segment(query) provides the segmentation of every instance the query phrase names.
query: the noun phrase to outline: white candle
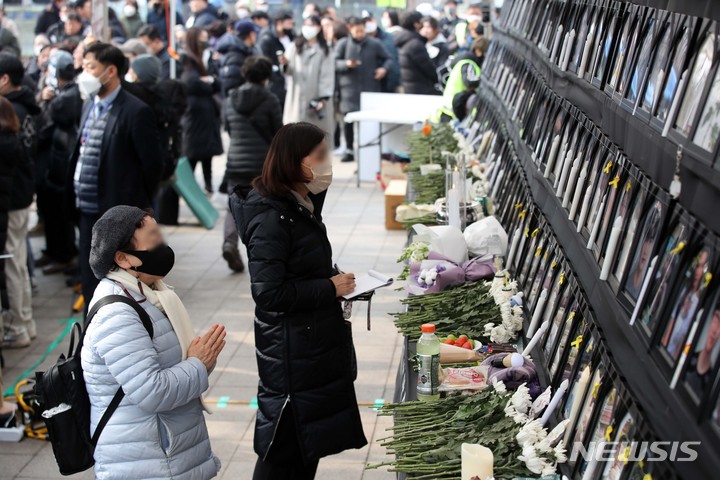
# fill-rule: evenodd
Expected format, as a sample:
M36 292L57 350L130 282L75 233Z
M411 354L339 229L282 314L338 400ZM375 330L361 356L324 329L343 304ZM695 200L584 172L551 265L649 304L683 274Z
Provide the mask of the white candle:
M649 286L650 281L654 273L658 257L656 255L651 261L649 268L643 281L643 283L630 321L630 325L634 325L642 305Z
M495 200L500 185L503 177L504 175L504 169L503 169L499 171L491 194L491 199Z
M557 180L556 191L556 197L562 198L571 166L573 163L574 152L571 148L567 154L565 158L559 179Z
M528 329L527 335L529 338L533 336L542 316L544 306L547 298L548 292L547 288L544 288L540 294L539 298Z
M570 198L573 191L579 170L581 159L579 155L574 161L567 180L565 184L562 206L563 208L567 208L570 201Z
M522 89L519 95L518 100L515 107L514 113L514 117L516 120L519 114L519 109L523 102L526 91L525 89Z
M596 470L599 463L597 459L598 455L595 455L590 461L587 466L585 471L582 477L582 480L594 480ZM602 445L604 445L604 442L599 442L596 448L601 448Z
M557 63L558 66L561 67L564 61L565 54L567 50L568 39L569 37L569 32L566 32L563 39L562 45L559 50L558 55L559 57Z
M448 191L447 199L448 223L451 227L461 228L459 195L457 189L454 187Z
M523 351L521 355L525 356L529 355L549 327L550 323L549 321L545 321L540 327L537 332L533 335L531 340Z
M701 309L697 314L694 321L689 334L686 341L685 348L683 349L672 379L670 385L670 389L675 389L681 372L683 368L695 337L696 331L700 322L699 320L702 316L704 309Z
M567 390L569 384L569 380L565 379L560 386L553 396L542 417L540 421L542 426L546 425L552 414L557 407L564 396Z
M507 257L507 261L506 265L508 269L512 264L520 240L521 234L521 229L517 228L514 233L512 240L510 249Z
M605 207L606 197L604 196L597 213L592 230L591 231L590 237L586 246L587 249L591 249L593 245L598 234L602 218L602 213Z
M564 442L566 446L570 439L571 432L573 431L572 427L578 415L587 386L590 380L590 368L588 365L582 372L580 377L575 385L571 407L570 412L569 422L565 431Z
M586 40L580 65L578 69L578 77L583 78L591 50L592 50L592 42L593 40L591 35L589 34Z
M561 138L558 133L554 138L551 146L544 173L544 177L548 178L554 166L555 160L560 144Z
M565 54L561 68L562 71L567 71L572 52L572 49L575 41L576 33L575 28L570 32L568 40Z
M672 125L674 121L675 115L680 103L680 99L683 94L683 92L687 78L688 70L685 70L682 74L671 105L662 134L663 138L667 136Z
M569 215L569 220L573 221L577 212L582 194L585 181L587 174L587 163L584 168L580 170L576 188L575 189L571 207Z
M613 262L622 228L623 216L618 216L614 221L607 247L606 249L605 256L600 276L600 280L605 281L607 280Z
M475 477L479 477L482 480L486 480L490 478L494 478L494 459L492 451L488 448L481 445L463 443L461 447L461 456L462 460L461 467L461 480L470 480Z
M556 33L552 49L551 51L550 62L555 63L563 32L563 27L564 26L560 25Z
M560 151L556 159L554 172L555 178L555 183L552 188L557 188L557 184L560 174L561 170L564 164L564 159L566 158L566 154L569 146L567 139L568 133L566 130L565 134Z
M576 232L579 233L582 231L582 228L585 223L587 216L590 204L590 200L592 195L592 185L588 185L585 193L580 215L577 225Z

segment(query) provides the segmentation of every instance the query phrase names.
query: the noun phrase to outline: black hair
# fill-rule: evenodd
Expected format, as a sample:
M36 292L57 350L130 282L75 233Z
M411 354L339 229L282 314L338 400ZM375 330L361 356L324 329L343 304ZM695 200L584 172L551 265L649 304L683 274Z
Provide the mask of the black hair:
M251 56L246 58L241 69L241 72L246 81L256 84L260 84L267 80L271 77L273 69L273 64L267 57L261 56Z
M415 25L420 22L423 17L419 12L415 11L410 11L403 14L401 22L401 27L404 29L414 31L416 30Z
M156 25L152 24L146 24L141 27L138 31L136 35L137 37L141 37L145 36L149 38L149 39L153 41L158 40L163 40L159 30Z
M484 36L485 32L485 30L484 25L480 22L479 21L475 28L475 33L480 36Z
M291 13L286 11L281 11L283 12L277 12L279 13L275 16L274 21L275 23L280 22L282 22L287 20L291 20L294 18L292 14Z
M70 13L67 18L67 21L75 21L82 24L84 20L83 19L79 14L75 13Z
M7 74L9 77L11 84L16 87L21 85L24 77L24 67L20 59L11 53L0 52L0 76Z
M269 20L270 18L267 12L256 10L251 13L250 18L254 20L255 19L265 19Z
M437 19L433 17L429 16L426 16L421 19L421 23L428 23L433 30L438 30L439 28L439 23Z
M83 57L87 56L88 54L92 54L98 62L107 67L111 65L115 66L118 72L118 75L121 79L128 69L128 63L127 59L121 50L114 46L106 43L97 42L86 48Z
M322 27L321 19L318 15L313 15L305 19L305 21L309 20L315 25L320 28L320 30L316 38L318 44L323 52L327 56L329 53L329 47L325 38L323 34ZM295 44L297 49L298 54L301 54L305 46L308 42L303 35L299 35L295 40Z
M357 16L352 16L347 19L347 25L351 27L355 26L364 25L365 24L365 20Z
M384 11L386 12L390 20L392 26L396 26L400 25L400 19L398 10L394 8L389 8Z
M91 0L74 0L70 5L71 7L76 9L84 7L85 3L89 2Z

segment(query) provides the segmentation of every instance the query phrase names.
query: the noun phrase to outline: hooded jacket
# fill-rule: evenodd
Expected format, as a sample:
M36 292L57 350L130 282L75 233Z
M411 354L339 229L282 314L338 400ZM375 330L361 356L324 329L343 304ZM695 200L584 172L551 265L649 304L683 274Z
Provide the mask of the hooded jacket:
M19 89L4 96L11 103L20 122L20 130L19 134L22 150L21 160L16 167L10 203L10 210L17 210L29 207L32 203L35 191L34 174L34 157L37 152L37 116L41 111L31 90L24 86Z
M395 43L399 51L401 75L401 82L405 92L409 94L436 95L440 93L435 89L435 84L438 83L438 78L436 68L427 52L425 39L417 32L404 29L395 37Z
M255 451L262 459L266 458L270 450L278 423L284 409L291 408L301 451L307 462L350 449L361 448L367 444L363 431L353 383L356 373L351 324L344 320L341 305L336 299L334 286L330 278L337 273L332 266L332 251L321 216L325 193L310 196L314 206L313 214L291 197L263 196L253 189L244 201L236 194L231 195L230 206L243 242L247 246L252 295L256 304L255 335L259 377L258 409L254 440Z
M208 4L207 7L196 14L192 15L188 21L187 27L204 28L209 26L219 19L218 10L212 5Z
M230 91L242 85L245 81L241 71L246 58L255 54L254 49L248 46L234 33L228 32L223 35L218 41L216 47L216 51L222 55L219 64L219 74L223 93L226 97Z
M261 174L264 162L271 140L282 126L282 111L277 97L268 89L260 85L250 83L246 83L242 87L232 90L226 100L226 128L229 134L230 142L227 157L226 175L237 179L249 185L252 180Z

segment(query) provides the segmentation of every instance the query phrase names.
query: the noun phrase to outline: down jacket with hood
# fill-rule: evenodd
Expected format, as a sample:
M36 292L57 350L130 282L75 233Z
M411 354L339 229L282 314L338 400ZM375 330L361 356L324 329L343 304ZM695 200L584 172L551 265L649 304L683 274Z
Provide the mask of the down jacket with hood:
M123 303L110 304L100 309L88 327L81 355L85 381L91 404L91 435L118 388L122 387L126 395L101 434L94 454L96 479L164 479L203 480L215 477L220 469L220 462L212 453L200 397L208 387L208 373L203 363L197 358L191 357L184 361L178 339L167 317L147 300L140 303L153 321L154 334L152 340L134 309ZM111 294L123 295L123 289L113 281L104 278L97 287L90 307L101 298Z
M438 77L436 69L426 49L426 39L416 32L410 30L404 29L399 32L395 38L395 43L399 51L401 78L401 82L405 93L409 94L436 95L440 93L434 88L438 81Z
M244 201L236 193L231 196L230 205L243 243L247 246L252 295L256 304L255 337L259 377L258 409L254 440L255 452L263 459L268 457L278 422L284 409L291 408L301 451L307 462L350 449L361 448L367 444L363 431L353 383L357 374L350 323L344 320L341 305L336 299L334 286L330 278L337 273L332 266L332 251L321 216L325 193L310 196L314 206L314 214L302 206L291 196L281 198L261 195L253 189Z
M282 126L282 111L278 99L269 89L257 84L246 83L242 87L232 90L226 102L226 128L229 134L230 140L227 157L226 176L235 178L248 185L253 179L261 174L264 161L272 139Z
M245 61L248 57L256 54L255 50L247 45L233 32L226 32L217 42L215 49L222 56L219 63L219 74L222 87L223 95L227 96L231 90L240 86L245 82L242 72L242 67Z

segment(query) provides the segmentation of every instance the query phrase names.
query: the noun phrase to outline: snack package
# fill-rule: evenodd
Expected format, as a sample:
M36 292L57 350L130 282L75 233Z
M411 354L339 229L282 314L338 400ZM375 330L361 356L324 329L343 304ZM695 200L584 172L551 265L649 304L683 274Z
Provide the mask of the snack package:
M475 367L457 368L451 368L443 369L443 379L438 391L442 392L474 391L475 392L483 390L488 386L487 382L488 366L473 366Z

